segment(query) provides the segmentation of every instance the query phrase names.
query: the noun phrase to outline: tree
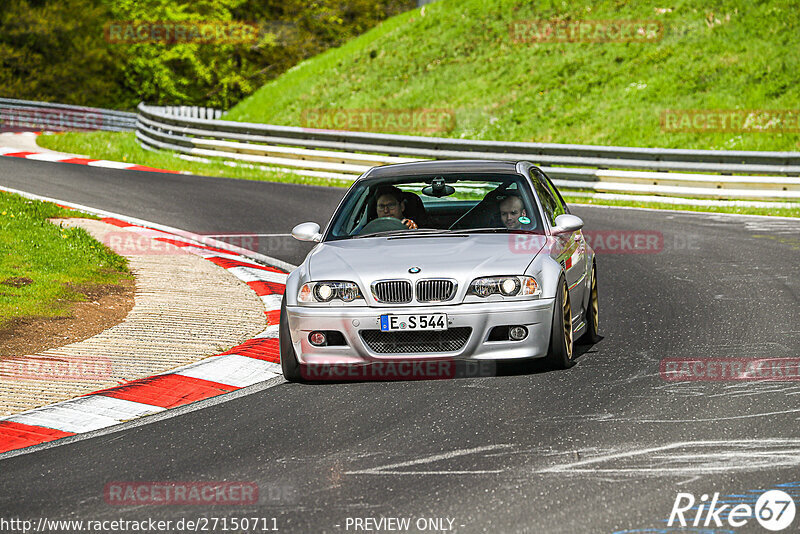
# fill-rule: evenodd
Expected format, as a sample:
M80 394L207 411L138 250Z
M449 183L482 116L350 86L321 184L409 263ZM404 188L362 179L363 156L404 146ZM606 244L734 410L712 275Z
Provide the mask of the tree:
M165 105L204 105L226 109L302 60L351 39L388 17L414 7L414 0L83 0L1 0L3 4L0 20L0 96L124 109L132 109L140 101ZM167 27L221 27L230 23L245 25L253 23L257 29L251 40L227 43L224 39L213 42L185 38L169 41L155 31Z
M120 71L99 30L110 15L102 0L3 0L3 5L0 14L0 96L106 107L114 107L124 99L125 88L120 86Z

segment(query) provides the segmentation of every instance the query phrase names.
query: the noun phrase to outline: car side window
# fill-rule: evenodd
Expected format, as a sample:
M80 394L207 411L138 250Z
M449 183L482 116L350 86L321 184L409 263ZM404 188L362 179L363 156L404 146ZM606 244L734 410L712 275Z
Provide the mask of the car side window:
M545 217L547 218L551 225L555 225L555 217L564 212L556 213L559 207L551 193L538 177L533 177L532 181L537 195L542 205Z
M348 206L354 206L350 211L347 217L339 218L336 224L333 228L332 232L334 236L352 235L356 228L366 223L362 219L366 218L366 203L368 198L369 190L367 187L363 187L363 190L358 192L352 196L350 201L348 202Z
M555 213L555 217L556 217L562 214L569 213L569 209L558 191L546 175L542 175L540 179L544 182L547 188L550 192L553 199L556 205Z

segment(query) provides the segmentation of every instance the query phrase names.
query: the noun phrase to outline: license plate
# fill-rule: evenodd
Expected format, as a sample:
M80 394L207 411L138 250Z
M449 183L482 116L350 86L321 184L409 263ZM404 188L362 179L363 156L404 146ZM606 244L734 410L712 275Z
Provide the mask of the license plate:
M441 330L447 330L447 318L446 314L417 314L413 315L384 315L380 316L381 331L424 330L434 331Z

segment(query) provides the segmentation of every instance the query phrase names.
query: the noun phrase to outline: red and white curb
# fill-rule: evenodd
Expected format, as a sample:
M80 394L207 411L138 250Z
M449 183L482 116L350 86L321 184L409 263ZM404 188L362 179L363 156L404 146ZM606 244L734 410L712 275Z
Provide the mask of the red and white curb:
M15 157L31 160L77 164L103 168L166 173L177 174L182 174L181 171L159 169L141 165L107 160L87 158L76 156L72 156L59 153L37 152L21 150L19 148L0 146L0 156Z
M180 235L111 217L101 219L126 230L180 247L184 250L198 255L224 268L252 288L264 303L268 327L255 337L225 352L161 374L132 381L72 399L0 419L0 453L11 451L62 438L113 426L121 423L234 391L281 375L278 342L278 326L281 300L288 272L284 269L261 264L241 254L206 244L186 235ZM34 195L24 194L30 198L44 199ZM71 208L76 205L60 205Z

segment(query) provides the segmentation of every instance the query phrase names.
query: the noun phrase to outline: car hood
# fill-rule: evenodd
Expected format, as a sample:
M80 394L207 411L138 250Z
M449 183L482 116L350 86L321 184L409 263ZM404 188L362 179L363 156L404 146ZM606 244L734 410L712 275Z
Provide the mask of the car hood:
M392 278L415 279L434 277L455 278L461 284L465 284L480 276L524 274L527 267L547 242L545 236L530 234L473 234L466 235L415 237L381 237L353 239L323 243L316 247L307 260L311 280L350 280L361 283L364 288L375 280ZM413 266L421 269L417 275L408 273Z

